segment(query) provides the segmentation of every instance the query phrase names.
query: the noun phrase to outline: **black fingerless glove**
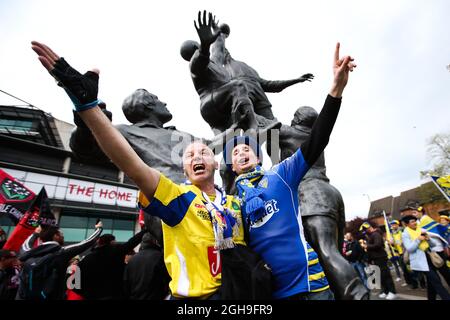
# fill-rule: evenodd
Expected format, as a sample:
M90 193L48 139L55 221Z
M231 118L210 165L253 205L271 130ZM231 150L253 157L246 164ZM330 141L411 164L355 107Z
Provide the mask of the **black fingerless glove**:
M87 110L96 106L101 102L97 99L98 89L98 85L99 77L97 73L90 71L87 72L83 75L73 68L61 57L55 64L53 69L50 73L58 82L59 86L63 87L67 94L68 94L74 105L74 109L76 112Z

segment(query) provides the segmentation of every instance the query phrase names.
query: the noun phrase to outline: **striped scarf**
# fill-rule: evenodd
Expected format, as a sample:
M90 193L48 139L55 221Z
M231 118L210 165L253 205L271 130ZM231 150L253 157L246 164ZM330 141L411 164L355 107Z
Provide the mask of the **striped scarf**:
M225 207L227 200L225 191L221 188L215 185L216 195L214 201L211 201L208 195L204 192L202 192L205 206L209 213L213 228L215 240L215 249L221 250L233 248L235 245L233 238L239 235L239 227L240 223L235 212Z
M242 211L250 225L262 219L266 213L264 202L260 197L263 192L263 189L253 184L266 174L264 170L261 166L256 166L252 171L242 174L238 176L235 183L238 190L239 196L242 200L243 205L241 207Z

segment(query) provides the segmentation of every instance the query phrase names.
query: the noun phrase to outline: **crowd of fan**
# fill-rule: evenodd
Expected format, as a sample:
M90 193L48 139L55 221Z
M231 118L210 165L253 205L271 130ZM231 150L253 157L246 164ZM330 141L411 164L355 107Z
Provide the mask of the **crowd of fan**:
M423 207L407 206L402 211L402 219L389 221L388 233L385 226L379 226L373 222L365 222L361 224L358 230L346 233L342 253L346 259L350 262L368 288L374 288L368 281L368 277L371 273L369 267L374 264L379 268L381 277L381 292L378 297L390 300L397 298L396 282L403 287L408 286L412 289L427 289L427 300L436 300L436 294L443 300L450 300L450 295L445 283L450 287L450 252L449 248L450 238L450 218L445 215L440 215L438 223L427 215ZM442 236L435 232L438 227L441 232ZM392 276L390 270L395 274L395 282Z

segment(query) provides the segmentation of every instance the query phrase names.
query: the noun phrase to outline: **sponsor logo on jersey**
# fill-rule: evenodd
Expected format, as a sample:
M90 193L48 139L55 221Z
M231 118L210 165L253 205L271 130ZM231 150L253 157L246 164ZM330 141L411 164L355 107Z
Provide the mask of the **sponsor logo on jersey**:
M266 213L265 214L262 218L251 225L251 228L257 228L262 226L270 220L275 213L279 212L279 209L277 205L277 201L273 199L272 199L265 202L265 209Z
M207 248L208 252L208 259L210 268L210 272L213 277L215 277L221 273L221 267L220 250L216 249L212 246L211 248L211 246Z
M209 213L207 211L201 210L197 210L196 215L203 220L205 220L209 221L210 219Z

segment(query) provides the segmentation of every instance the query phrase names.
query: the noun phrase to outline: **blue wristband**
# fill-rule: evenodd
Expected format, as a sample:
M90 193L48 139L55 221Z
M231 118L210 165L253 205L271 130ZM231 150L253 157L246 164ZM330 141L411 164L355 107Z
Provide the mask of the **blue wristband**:
M74 103L74 110L77 112L85 111L87 110L95 107L102 102L100 99L98 99L94 101L83 105L75 105Z

